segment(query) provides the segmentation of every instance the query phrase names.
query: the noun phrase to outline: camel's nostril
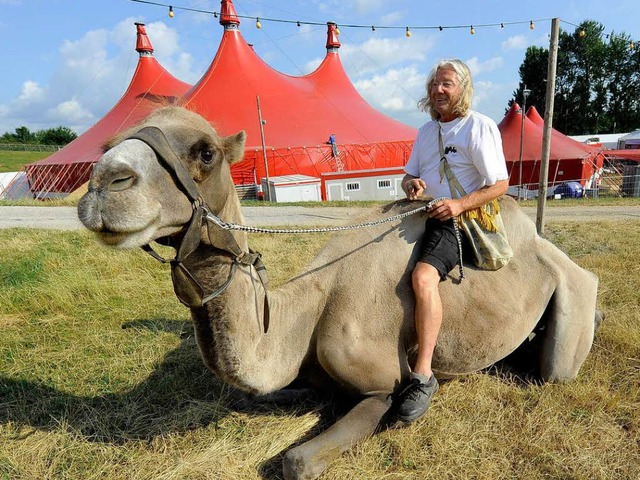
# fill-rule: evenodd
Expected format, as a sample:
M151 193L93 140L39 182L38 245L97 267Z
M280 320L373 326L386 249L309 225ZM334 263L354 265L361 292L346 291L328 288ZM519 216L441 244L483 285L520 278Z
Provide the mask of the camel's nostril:
M108 190L114 192L126 190L132 187L136 180L136 176L132 174L116 178L109 184Z

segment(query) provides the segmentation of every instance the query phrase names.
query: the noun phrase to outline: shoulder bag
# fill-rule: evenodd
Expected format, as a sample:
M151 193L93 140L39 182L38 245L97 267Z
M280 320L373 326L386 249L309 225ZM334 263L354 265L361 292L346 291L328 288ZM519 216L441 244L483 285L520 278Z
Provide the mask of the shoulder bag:
M474 263L477 268L488 270L497 270L506 265L513 256L513 252L509 244L500 212L500 204L498 199L494 199L486 204L464 212L456 218L458 225L464 232L470 243L474 256ZM441 158L439 170L441 183L446 176L448 181L452 198L459 198L467 194L455 176L446 158L443 146L441 131L439 131L438 141Z

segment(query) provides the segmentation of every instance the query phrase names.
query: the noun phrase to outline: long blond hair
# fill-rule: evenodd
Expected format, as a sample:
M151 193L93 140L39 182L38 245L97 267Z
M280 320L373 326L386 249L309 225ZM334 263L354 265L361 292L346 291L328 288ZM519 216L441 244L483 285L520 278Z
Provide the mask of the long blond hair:
M459 59L446 59L438 62L433 68L429 74L425 86L426 90L426 94L418 103L418 108L422 111L429 113L432 119L439 120L440 114L435 110L430 98L431 96L431 90L438 70L442 68L452 69L456 74L457 78L460 83L462 91L459 99L453 108L453 113L459 116L466 116L470 109L473 92L473 83L471 73L467 65Z

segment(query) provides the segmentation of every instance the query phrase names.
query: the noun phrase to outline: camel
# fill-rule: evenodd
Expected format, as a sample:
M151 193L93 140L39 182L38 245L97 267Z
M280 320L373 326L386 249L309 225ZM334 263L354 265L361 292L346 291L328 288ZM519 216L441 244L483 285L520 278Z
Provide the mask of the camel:
M398 385L408 376L416 351L411 274L427 213L423 212L371 227L336 233L305 270L274 291L266 286L259 257L249 251L249 233L225 230L203 216L241 226L244 216L230 174L230 165L243 157L245 132L221 138L202 116L179 107L165 107L154 112L137 126L110 141L92 173L89 185L77 208L80 220L106 245L123 248L142 247L154 241L175 246L179 255L172 268L176 295L191 308L197 343L205 365L223 381L257 397L282 390L297 379L305 379L315 387L358 399L354 407L327 430L287 452L282 462L285 479L314 479L342 452L389 424ZM441 285L444 319L432 366L438 378L448 378L481 370L508 356L529 338L531 332L543 330L536 360L542 381L564 382L575 379L592 345L596 323L603 317L596 309L597 277L574 263L553 244L537 235L535 226L512 199L501 199L504 224L515 255L508 265L497 271L483 271L467 266L464 282L454 272ZM413 210L426 202L405 200L372 209L368 218L378 219Z

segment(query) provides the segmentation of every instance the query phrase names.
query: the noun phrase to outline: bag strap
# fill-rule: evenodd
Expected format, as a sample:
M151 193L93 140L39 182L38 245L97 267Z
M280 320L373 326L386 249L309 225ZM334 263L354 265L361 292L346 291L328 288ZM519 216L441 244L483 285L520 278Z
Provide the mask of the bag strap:
M448 182L452 198L456 199L465 196L467 193L455 176L446 158L444 150L441 129L439 125L438 136L438 143L440 155L441 156L439 170L441 184L446 176Z

